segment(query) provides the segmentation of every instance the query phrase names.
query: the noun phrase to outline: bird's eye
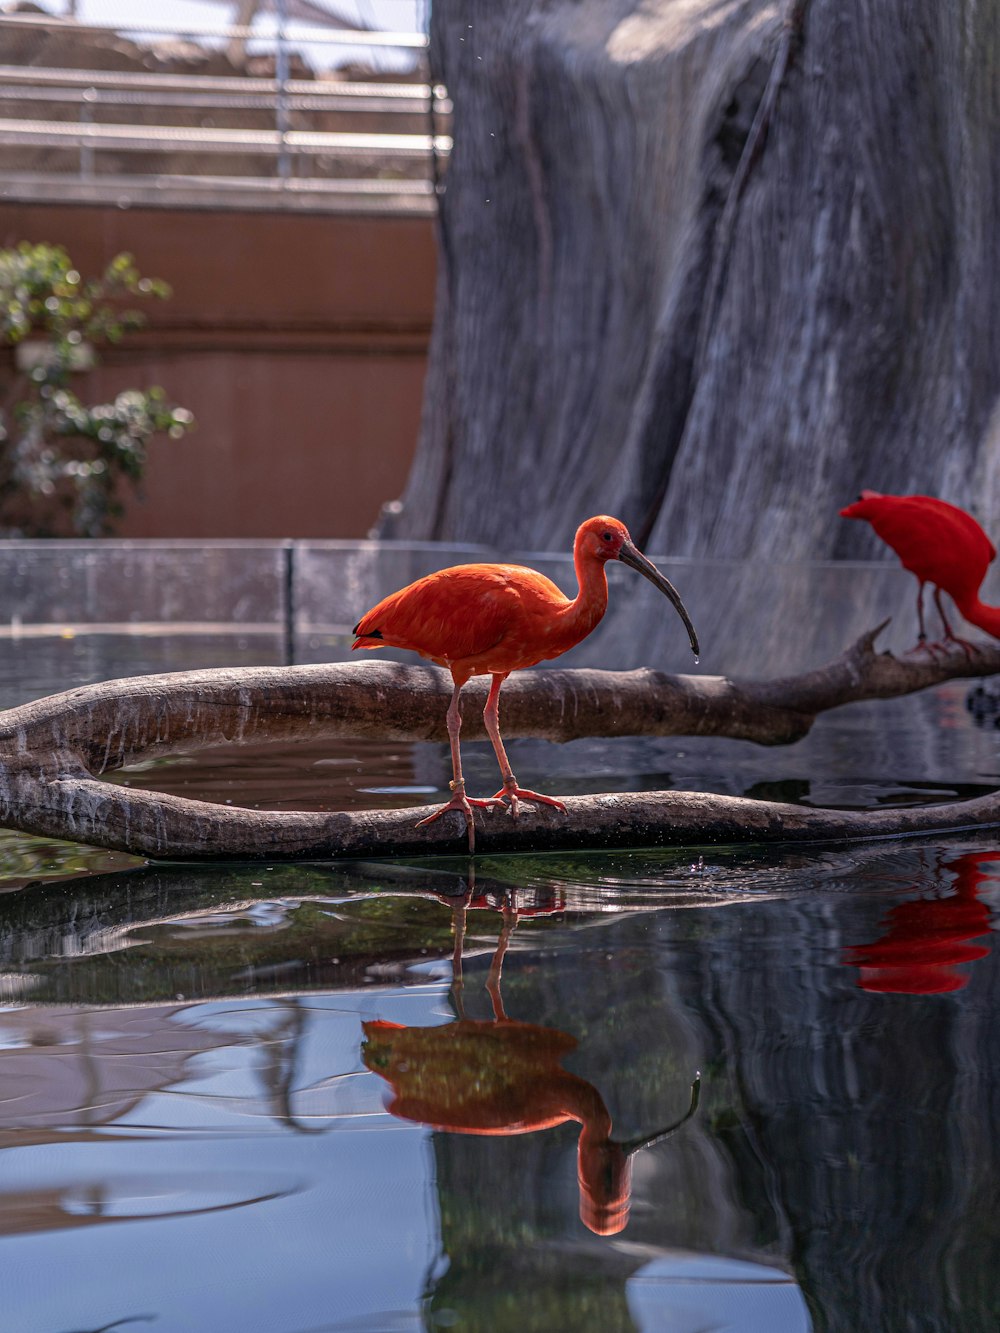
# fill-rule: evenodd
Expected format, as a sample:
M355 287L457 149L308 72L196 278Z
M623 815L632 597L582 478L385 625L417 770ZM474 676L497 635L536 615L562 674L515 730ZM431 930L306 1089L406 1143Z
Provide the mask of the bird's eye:
M602 535L602 539L606 542L612 541L612 533L608 532L604 532Z

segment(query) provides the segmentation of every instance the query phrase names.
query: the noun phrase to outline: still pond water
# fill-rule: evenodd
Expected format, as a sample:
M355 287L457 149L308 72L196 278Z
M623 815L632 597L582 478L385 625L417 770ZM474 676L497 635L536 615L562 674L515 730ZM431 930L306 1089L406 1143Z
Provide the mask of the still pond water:
M0 834L0 1327L7 1333L150 1329L151 1333L405 1333L421 1329L777 1333L973 1333L1000 1328L1000 962L991 938L1000 901L1000 843L987 836L766 850L734 847L492 859L210 868L163 866ZM999 733L966 707L968 686L948 686L918 699L840 710L797 746L771 752L735 742L512 743L514 767L528 784L556 792L683 786L849 807L950 798L1000 785ZM124 780L192 796L274 809L437 801L449 778L446 746L363 745L191 756L133 770ZM85 681L139 672L281 661L277 639L83 637L6 642L0 688L3 707ZM496 787L488 745L466 747L470 791Z

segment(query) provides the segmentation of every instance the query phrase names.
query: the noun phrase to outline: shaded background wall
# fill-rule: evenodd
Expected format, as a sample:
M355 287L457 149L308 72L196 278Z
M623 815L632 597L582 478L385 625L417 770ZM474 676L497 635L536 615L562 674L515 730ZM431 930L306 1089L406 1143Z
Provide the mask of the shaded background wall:
M101 365L78 390L98 402L126 387L164 386L169 398L194 412L199 428L181 441L153 440L142 498L129 497L119 535L134 537L364 537L384 503L402 493L416 440L432 314L435 277L434 225L430 217L310 214L5 204L0 211L0 246L25 240L63 244L84 276L97 272L122 249L133 253L143 274L162 278L173 286L173 299L148 305L149 326L103 356Z

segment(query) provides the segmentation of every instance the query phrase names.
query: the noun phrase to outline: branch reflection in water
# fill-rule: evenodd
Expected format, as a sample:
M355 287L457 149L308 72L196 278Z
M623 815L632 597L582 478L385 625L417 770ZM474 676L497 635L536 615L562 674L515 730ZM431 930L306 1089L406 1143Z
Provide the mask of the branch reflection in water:
M627 1224L631 1199L631 1157L639 1150L664 1140L697 1112L701 1075L694 1075L689 1106L679 1120L647 1136L627 1141L613 1140L611 1116L597 1087L562 1067L562 1059L577 1047L576 1038L562 1031L510 1018L505 1011L501 988L503 960L519 916L517 889L505 892L498 904L503 923L485 984L493 1007L492 1021L465 1017L462 960L468 910L492 906L486 896L476 896L470 867L470 888L454 906L453 998L458 1020L445 1026L415 1027L382 1020L364 1021L362 1057L368 1069L382 1076L393 1090L386 1109L393 1115L443 1132L497 1136L533 1133L574 1120L581 1125L578 1147L578 1177L581 1220L594 1234L608 1236L621 1232ZM561 908L523 909L523 914L532 915L561 910Z

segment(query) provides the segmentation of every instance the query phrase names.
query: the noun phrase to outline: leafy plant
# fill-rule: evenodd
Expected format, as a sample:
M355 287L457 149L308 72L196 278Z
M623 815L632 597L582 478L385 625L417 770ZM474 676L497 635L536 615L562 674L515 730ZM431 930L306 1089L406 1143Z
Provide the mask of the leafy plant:
M83 536L107 536L123 509L118 498L120 482L138 483L145 469L147 444L159 432L178 439L194 425L191 413L168 402L162 388L124 390L108 403L85 405L70 387L71 377L96 365L96 346L115 343L145 323L145 314L124 304L132 299L167 298L171 292L166 282L142 276L127 252L115 257L100 277L84 279L61 246L23 242L13 249L0 250L0 346L10 349L0 365L0 534L11 536L52 536L69 530Z

